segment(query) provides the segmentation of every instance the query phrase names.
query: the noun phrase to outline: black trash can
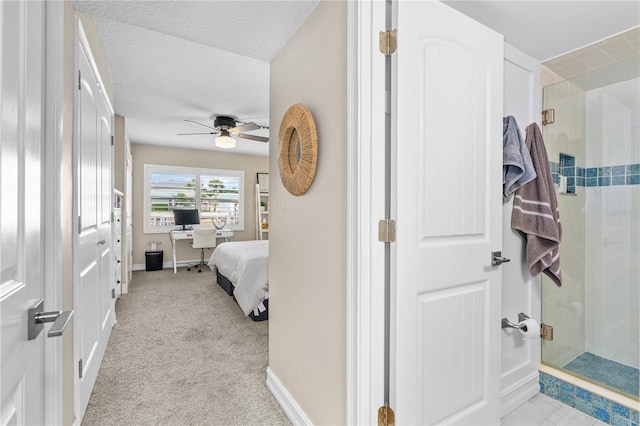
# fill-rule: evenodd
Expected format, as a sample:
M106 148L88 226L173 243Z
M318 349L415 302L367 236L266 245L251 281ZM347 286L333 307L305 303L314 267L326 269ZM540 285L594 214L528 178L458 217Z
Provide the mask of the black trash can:
M146 267L146 271L151 271L162 270L163 266L163 250L157 250L155 251L145 251L146 263L145 262Z

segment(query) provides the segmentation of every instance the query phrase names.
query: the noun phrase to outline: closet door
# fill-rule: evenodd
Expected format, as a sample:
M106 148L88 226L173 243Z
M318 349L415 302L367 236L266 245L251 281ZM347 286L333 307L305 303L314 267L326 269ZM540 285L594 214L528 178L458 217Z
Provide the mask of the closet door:
M75 324L76 398L76 414L81 421L89 400L115 319L114 310L115 300L112 296L113 283L113 256L111 248L111 225L113 185L112 176L112 155L113 113L108 100L103 92L89 47L81 27L79 27L77 54L78 67L75 112L76 131L74 137L74 146L76 158L76 188L77 230L74 253L74 300L76 316Z
M501 266L491 266L491 252L501 251L502 239L501 168L502 160L503 40L501 35L439 2L401 2L397 4L398 51L393 55L396 65L397 107L394 114L396 159L395 174L397 231L396 242L392 245L392 302L391 407L395 409L397 424L500 424L500 356Z

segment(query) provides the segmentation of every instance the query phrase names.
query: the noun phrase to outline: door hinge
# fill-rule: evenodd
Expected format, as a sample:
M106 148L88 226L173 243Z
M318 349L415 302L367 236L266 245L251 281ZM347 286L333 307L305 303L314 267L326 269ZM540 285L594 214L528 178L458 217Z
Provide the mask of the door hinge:
M78 90L81 90L81 72L79 69L78 74Z
M541 338L544 340L553 341L553 326L552 326L542 323L540 327Z
M394 220L390 219L379 220L378 238L380 242L388 243L395 242L396 236L396 225Z
M114 146L114 135L112 135L111 138L111 145Z
M81 234L82 229L81 226L81 216L78 216L78 234Z
M395 425L395 415L393 409L387 405L384 405L379 408L378 413L378 426L391 426Z
M397 30L393 30L385 31L379 31L379 46L380 52L387 56L391 55L396 51L397 45Z
M116 291L114 287L112 290L112 299L115 299L116 297Z
M549 109L542 111L542 116L541 121L542 125L544 125L551 124L555 122L555 110L553 109Z
M83 377L83 361L81 358L79 361L79 378L82 379Z

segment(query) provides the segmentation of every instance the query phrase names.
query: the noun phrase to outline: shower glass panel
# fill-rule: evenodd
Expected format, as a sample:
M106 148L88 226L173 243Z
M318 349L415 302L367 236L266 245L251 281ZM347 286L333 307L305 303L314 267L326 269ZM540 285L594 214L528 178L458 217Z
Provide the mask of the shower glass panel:
M563 232L560 250L563 284L560 289L543 275L542 321L554 328L553 341L542 340L542 359L544 363L638 400L640 378L638 374L639 363L640 211L640 78L612 82L612 78L602 79L606 84L602 85L582 74L579 79L567 80L545 87L543 93L544 109L555 109L555 123L544 125L543 134L557 193Z

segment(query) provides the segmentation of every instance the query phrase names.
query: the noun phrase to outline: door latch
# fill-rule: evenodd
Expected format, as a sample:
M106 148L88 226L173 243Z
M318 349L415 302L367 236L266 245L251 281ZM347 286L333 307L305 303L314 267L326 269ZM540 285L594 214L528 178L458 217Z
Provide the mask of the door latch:
M43 329L43 324L49 322L54 322L46 336L48 337L54 337L61 336L73 315L74 311L59 311L43 312L44 299L42 299L28 309L28 340L34 340Z
M504 263L510 262L510 259L503 257L502 256L501 251L496 251L491 253L491 266L496 266L500 265Z

